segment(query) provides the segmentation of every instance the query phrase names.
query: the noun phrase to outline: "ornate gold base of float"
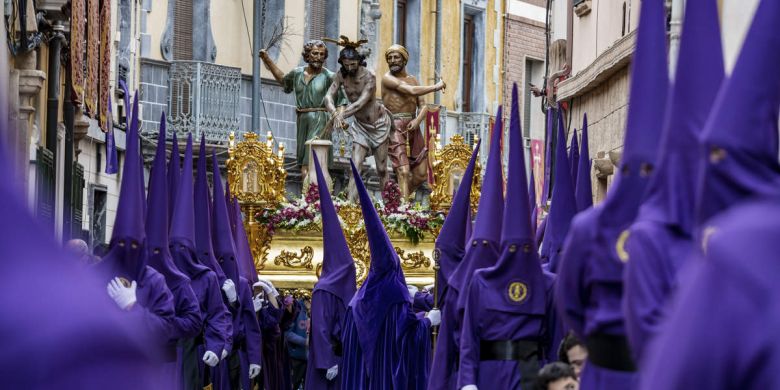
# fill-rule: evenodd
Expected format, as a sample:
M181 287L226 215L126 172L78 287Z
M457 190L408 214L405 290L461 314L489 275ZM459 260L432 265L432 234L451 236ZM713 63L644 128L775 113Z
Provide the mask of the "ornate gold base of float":
M274 210L285 201L284 194L286 173L283 168L283 144L279 146L279 152L275 153L273 138L269 133L266 142L259 142L255 133L245 133L243 141L236 144L231 134L227 165L230 190L238 198L245 216L245 224L257 271L280 289L298 296L307 296L317 281L323 257L322 237L320 223L313 223L304 228L293 231L277 229L271 234L267 225L257 222L255 216L267 210ZM431 207L434 212L447 213L452 200L452 196L460 181L472 151L460 136L455 135L444 148L434 144L433 161L434 180L432 185ZM415 243L405 236L390 229L391 240L397 251L408 283L420 286L434 283L434 265L433 256L434 242L440 226L423 232L423 237ZM366 277L371 260L360 207L354 204L341 205L339 211L345 236L356 265L358 284L362 283ZM480 181L475 179L472 191L472 202L474 207L479 196ZM475 172L479 178L479 165Z

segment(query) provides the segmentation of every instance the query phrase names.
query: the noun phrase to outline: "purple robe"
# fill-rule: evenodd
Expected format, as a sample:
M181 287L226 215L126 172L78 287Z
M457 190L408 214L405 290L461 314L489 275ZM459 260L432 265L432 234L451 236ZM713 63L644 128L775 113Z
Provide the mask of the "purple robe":
M780 229L777 218L767 217L780 215L779 196L738 205L710 221L714 232L703 245L706 253L703 258L693 258L681 271L681 282L667 320L661 327L658 336L646 349L642 370L640 389L769 389L780 388L780 379L776 371L780 364L780 343L777 338L779 291L776 286L780 268L777 258Z
M278 309L267 303L262 309L258 311L258 321L262 334L262 369L261 373L263 384L266 389L274 389L287 390L291 389L291 379L289 370L285 371L285 367L290 365L284 361L288 358L281 327L282 318L285 312L282 300L277 298L280 306Z
M337 365L342 369L341 365L343 352L341 339L346 313L346 305L336 295L324 290L317 290L312 295L312 307L319 306L322 310L312 310L309 351L305 386L307 390L320 390L324 389L331 390L340 389L343 376L340 372L333 380L327 380L325 376L327 369Z
M241 328L236 337L236 342L242 346L233 352L239 354L240 364L240 369L239 373L241 386L245 389L250 389L249 368L249 364L262 365L261 357L262 339L261 332L253 306L251 289L248 281L242 277L238 289L242 290L240 295L241 303L241 310L240 314L241 324Z
M433 309L433 295L427 292L421 292L417 291L413 299L413 309L415 313L422 312L427 312Z
M430 356L430 320L419 317L412 312L410 303L396 303L388 308L385 319L377 328L377 336L371 346L374 358L368 361L359 340L358 329L354 320L352 308L348 308L342 340L345 354L339 374L342 378L342 390L356 389L427 389L428 367Z

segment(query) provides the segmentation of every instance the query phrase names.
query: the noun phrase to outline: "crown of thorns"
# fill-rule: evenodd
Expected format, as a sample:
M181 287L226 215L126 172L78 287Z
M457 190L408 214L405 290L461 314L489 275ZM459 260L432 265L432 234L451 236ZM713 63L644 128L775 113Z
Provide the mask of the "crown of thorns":
M341 47L348 48L356 49L360 48L363 44L368 43L368 39L362 39L355 42L351 41L347 36L341 35L338 40L330 38L323 37L322 40L326 42L334 43Z

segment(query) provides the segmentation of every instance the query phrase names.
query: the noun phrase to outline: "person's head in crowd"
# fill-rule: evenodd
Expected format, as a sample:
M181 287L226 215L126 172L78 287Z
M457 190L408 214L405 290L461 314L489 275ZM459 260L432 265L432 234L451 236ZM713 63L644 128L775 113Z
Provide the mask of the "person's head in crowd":
M569 365L573 368L576 378L579 380L584 364L587 359L588 352L583 343L576 337L571 330L561 342L558 352L558 356L560 361Z
M77 258L82 265L88 265L94 262L90 253L89 246L84 240L78 239L70 239L65 244L65 249Z
M568 364L560 362L554 362L546 365L540 370L537 379L537 390L578 390L579 386L579 382L575 376L573 368Z
M93 255L99 258L102 258L108 251L108 245L104 243L99 243L101 244L97 244L93 250Z

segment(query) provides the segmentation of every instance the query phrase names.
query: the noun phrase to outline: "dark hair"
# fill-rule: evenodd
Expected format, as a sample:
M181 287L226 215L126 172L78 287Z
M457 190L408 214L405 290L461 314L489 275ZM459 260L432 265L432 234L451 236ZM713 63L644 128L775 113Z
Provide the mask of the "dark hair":
M343 65L343 60L345 59L356 60L360 61L360 66L367 66L365 59L365 55L361 54L357 49L350 47L346 47L340 51L339 56L338 63Z
M312 49L316 47L321 47L325 49L325 59L329 58L328 57L328 50L326 44L321 40L314 39L310 40L304 44L303 50L301 54L305 62L308 62L308 56Z
M576 380L574 369L568 364L560 362L554 362L546 365L540 370L536 382L538 390L547 390L549 384L560 379L568 378L572 378Z
M573 331L569 331L568 333L561 342L559 346L558 353L558 357L560 361L568 364L572 363L568 360L567 352L576 346L585 346L576 336Z
M100 243L94 246L93 253L94 255L102 258L107 253L108 253L109 248L107 244L103 243Z

